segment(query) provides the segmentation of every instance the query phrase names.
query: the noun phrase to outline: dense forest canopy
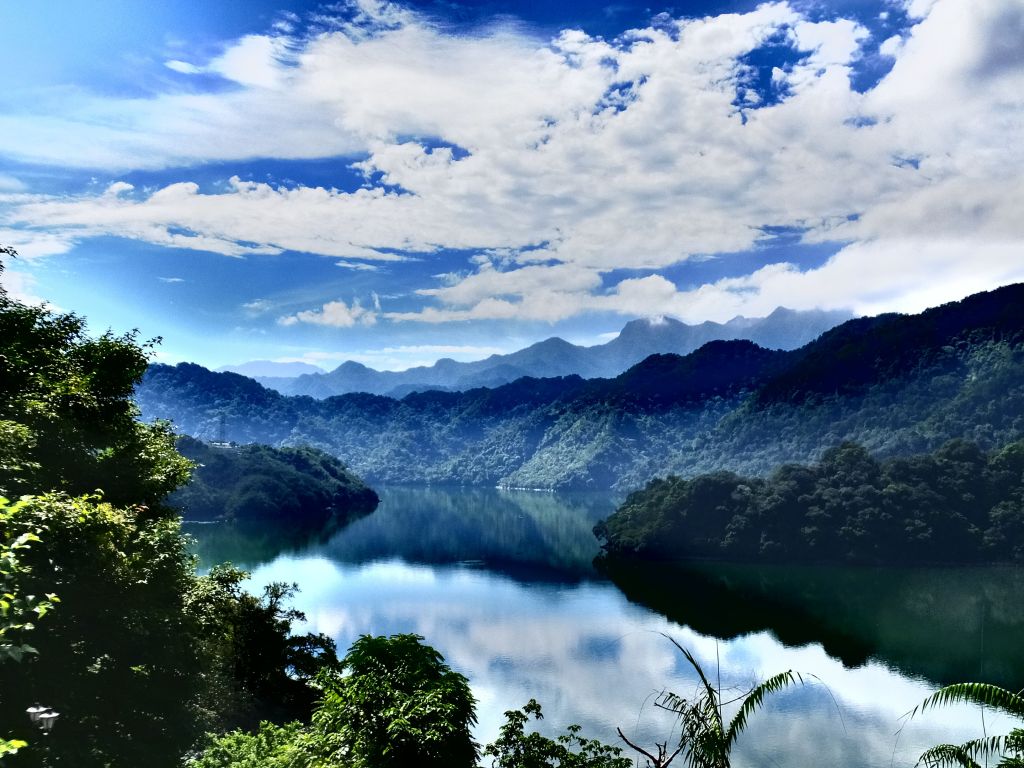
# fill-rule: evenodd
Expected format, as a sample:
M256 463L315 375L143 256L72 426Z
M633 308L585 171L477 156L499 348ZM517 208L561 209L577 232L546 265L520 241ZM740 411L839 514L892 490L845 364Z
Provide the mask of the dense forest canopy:
M632 493L616 513L595 528L609 558L671 560L710 558L788 562L924 563L990 561L1024 561L1024 440L987 452L967 440L952 440L933 453L879 461L861 446L848 442L826 451L819 463L810 466L786 464L764 479L722 471L689 479L674 477L653 481L643 490Z
M988 451L1024 437L1024 285L1012 285L913 315L887 315L848 321L796 351L769 351L744 341L715 341L686 356L655 355L613 379L584 380L577 377L520 380L494 389L410 394L400 400L367 394L350 394L318 401L308 397L285 397L237 374L215 374L195 365L151 366L136 395L145 418L169 418L183 432L210 440L223 422L231 440L278 445L310 444L339 457L370 482L487 485L534 488L638 488L659 475L689 476L723 470L763 476L785 462L817 462L826 448L853 440L882 458L933 451L952 438L969 439Z
M196 463L190 481L169 496L168 503L181 509L185 519L208 520L219 519L289 523L302 527L321 527L331 520L343 523L374 510L379 500L378 495L335 458L319 450L305 447L277 449L260 445L210 445L183 435L176 444L179 453Z

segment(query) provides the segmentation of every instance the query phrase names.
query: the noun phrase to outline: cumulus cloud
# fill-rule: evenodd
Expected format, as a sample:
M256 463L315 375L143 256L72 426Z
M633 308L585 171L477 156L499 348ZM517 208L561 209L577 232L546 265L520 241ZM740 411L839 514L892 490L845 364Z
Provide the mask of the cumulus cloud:
M1017 0L907 0L913 25L880 45L894 67L876 86L859 93L849 77L869 34L851 19L813 20L786 2L765 3L752 11L697 19L668 19L610 41L567 30L545 43L506 26L458 36L395 4L359 0L338 16L319 16L313 35L288 18L264 35L247 35L204 64L166 63L174 70L218 75L234 86L214 93L172 93L145 100L76 94L37 113L0 115L0 146L22 160L122 169L163 167L259 156L286 158L347 155L366 178L366 188L352 191L231 180L226 189L205 193L189 180L142 192L119 182L102 194L9 203L0 224L67 243L104 234L234 256L302 251L339 258L338 266L369 271L377 263L457 249L481 253L467 273L449 274L419 292L422 309L382 315L393 321L447 322L488 318L559 320L587 310L719 319L780 304L871 309L916 307L924 281L934 296L961 296L979 273L998 280L1018 279L1024 208L1024 57L1018 31L1024 17ZM807 242L848 243L826 266L806 272L775 264L741 278L683 292L656 271L688 259L753 249L776 227L802 232ZM801 57L772 76L779 100L763 100L746 55L781 40ZM339 301L281 318L282 324L310 323L342 327L374 320L379 313ZM606 286L608 273L624 267L653 273Z
M340 300L326 303L319 309L301 311L295 314L282 317L278 319L278 323L283 326L293 326L301 323L325 326L337 328L346 328L354 326L357 322L364 325L371 325L375 323L377 314L374 310L365 309L358 302L354 302L350 305Z

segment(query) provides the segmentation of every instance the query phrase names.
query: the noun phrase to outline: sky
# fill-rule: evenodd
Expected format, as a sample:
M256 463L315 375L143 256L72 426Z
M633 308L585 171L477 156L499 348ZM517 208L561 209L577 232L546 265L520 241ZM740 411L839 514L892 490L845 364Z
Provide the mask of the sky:
M217 366L257 359L309 362L329 369L348 359L387 369L508 352L555 334L582 345L605 342L630 319L668 315L689 322L763 316L777 307L911 312L1024 278L1024 0L837 0L646 2L443 1L163 0L66 0L48 3L0 3L0 242L19 250L2 277L11 295L86 316L93 331L138 329L143 338L162 337L157 359Z

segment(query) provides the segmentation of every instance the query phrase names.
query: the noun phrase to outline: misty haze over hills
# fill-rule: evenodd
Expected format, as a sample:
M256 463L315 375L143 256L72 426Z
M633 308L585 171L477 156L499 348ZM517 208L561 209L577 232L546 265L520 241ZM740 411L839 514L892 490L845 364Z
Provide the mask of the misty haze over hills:
M250 376L266 386L288 395L307 395L320 398L355 392L401 397L412 392L430 390L463 391L479 387L497 387L524 377L543 378L577 375L587 379L615 377L651 355L659 353L688 354L711 340L749 340L764 348L789 350L801 347L852 316L848 311L796 311L780 307L765 318L737 317L725 323L707 322L691 325L669 318L635 320L627 323L616 338L604 344L585 347L554 337L509 354L497 354L480 361L460 362L445 358L430 366L415 367L404 371L379 371L353 361L347 361L328 373L304 372L300 375L267 375L274 365L261 361L217 369Z
M256 360L234 365L228 365L217 367L216 372L230 372L255 378L262 377L271 377L292 378L307 374L322 374L326 372L320 367L300 361L284 362L265 360Z

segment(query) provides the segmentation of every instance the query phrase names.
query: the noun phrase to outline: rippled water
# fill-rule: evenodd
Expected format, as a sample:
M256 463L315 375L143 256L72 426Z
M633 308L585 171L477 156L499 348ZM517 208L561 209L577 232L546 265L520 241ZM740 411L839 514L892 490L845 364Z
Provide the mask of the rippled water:
M747 688L755 681L788 668L811 675L808 684L771 698L738 742L736 766L912 766L923 748L944 741L961 741L982 735L981 712L972 708L935 710L908 722L900 718L940 684L963 679L984 679L1010 686L1022 676L1016 651L1024 622L1024 577L1014 569L829 569L704 566L699 569L636 568L609 581L591 566L597 548L590 527L615 507L611 498L518 492L384 488L379 511L341 531L316 533L217 526L191 527L203 565L227 559L252 570L254 587L274 580L300 584L296 606L306 612L310 629L331 634L343 651L359 634L419 633L470 680L478 702L478 741L494 739L504 711L538 698L546 711L542 729L552 734L573 721L584 726L584 734L614 743L616 727L647 745L673 737L673 722L651 702L665 688L686 696L695 691L695 676L665 634L692 651L722 690ZM1011 724L989 712L984 717L989 733L1005 732Z

